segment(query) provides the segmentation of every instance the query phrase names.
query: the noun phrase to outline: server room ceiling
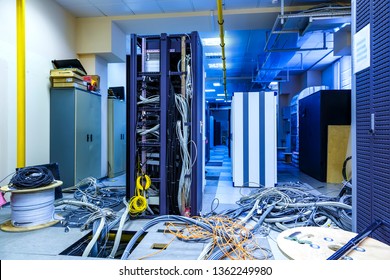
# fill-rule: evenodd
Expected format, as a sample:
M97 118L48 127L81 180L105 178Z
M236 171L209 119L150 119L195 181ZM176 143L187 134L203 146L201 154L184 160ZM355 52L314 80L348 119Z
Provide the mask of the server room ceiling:
M351 20L350 13L350 0L329 1L305 0L223 0L223 7L225 38L227 89L228 100L233 92L244 91L253 91L272 87L271 82L276 81L283 82L288 81L291 75L302 73L308 70L320 70L340 58L333 54L333 35L336 30L348 26ZM219 29L217 11L217 1L213 0L55 0L75 17L109 17L127 34L135 33L141 35L166 33L171 34L188 33L194 31L198 31L202 40L209 38L219 38ZM224 87L216 84L222 84L223 73L221 69L220 46L204 41L203 46L205 57L204 64L206 75L206 99L210 102L225 102L224 93Z

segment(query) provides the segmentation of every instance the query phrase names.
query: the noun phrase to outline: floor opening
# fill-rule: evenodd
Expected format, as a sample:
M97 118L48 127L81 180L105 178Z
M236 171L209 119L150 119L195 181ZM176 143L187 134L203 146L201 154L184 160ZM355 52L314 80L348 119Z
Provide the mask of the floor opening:
M117 231L113 230L108 233L105 239L99 242L96 249L93 257L100 258L107 258L110 254L114 245ZM81 256L89 243L93 239L92 231L80 239L60 253L60 255L75 256ZM120 259L128 243L131 239L136 233L135 231L122 231L121 239L120 244L114 258L116 259ZM132 249L130 253L133 251L142 240L147 233L143 233L138 239Z

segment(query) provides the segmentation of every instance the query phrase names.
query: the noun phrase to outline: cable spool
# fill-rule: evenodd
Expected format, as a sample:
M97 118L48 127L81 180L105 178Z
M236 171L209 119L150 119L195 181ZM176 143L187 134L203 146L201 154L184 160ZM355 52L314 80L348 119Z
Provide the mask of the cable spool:
M54 189L44 190L44 191L28 193L29 194L23 193L20 194L16 193L11 196L11 222L13 226L17 227L34 226L46 223L52 221L54 213Z
M11 192L11 197L10 201L11 209L11 219L0 225L0 229L4 231L17 232L34 230L48 227L57 223L60 219L55 219L54 194L54 189L62 184L62 181L55 181L52 183L42 187L23 189L14 189L11 184L0 188L1 192Z

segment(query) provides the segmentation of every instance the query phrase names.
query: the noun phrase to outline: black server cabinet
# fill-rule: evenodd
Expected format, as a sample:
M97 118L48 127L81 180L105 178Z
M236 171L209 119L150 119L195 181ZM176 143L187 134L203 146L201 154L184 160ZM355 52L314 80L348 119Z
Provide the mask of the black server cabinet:
M354 74L356 79L354 97L356 108L356 153L355 157L356 167L356 182L352 181L356 199L353 203L356 207L356 231L361 232L376 220L390 221L390 190L389 186L390 178L389 166L390 150L390 25L389 17L390 7L390 1L376 1L356 0L356 33L370 25L370 49L370 66ZM372 237L390 245L390 226L383 226L373 232Z
M198 32L193 32L189 34L177 34L171 35L165 34L140 36L133 33L130 38L131 55L127 56L127 79L126 102L127 113L126 134L127 143L126 164L126 199L137 197L136 181L147 176L150 178L152 191L144 195L148 200L148 205L151 210L133 215L140 217L174 214L197 216L201 212L202 200L203 160L203 133L202 129L203 121L203 66L202 47Z
M314 178L322 182L326 182L327 168L327 152L328 130L328 125L351 125L351 90L322 90L303 98L299 102L299 165L300 170Z

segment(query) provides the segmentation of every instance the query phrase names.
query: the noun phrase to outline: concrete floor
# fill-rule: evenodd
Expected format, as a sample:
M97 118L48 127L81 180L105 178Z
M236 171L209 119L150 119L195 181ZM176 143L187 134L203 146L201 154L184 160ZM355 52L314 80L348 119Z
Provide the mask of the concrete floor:
M20 232L12 232L0 231L0 260L29 260L35 259L40 260L53 259L57 260L68 259L92 259L77 256L61 255L60 253L80 239L89 234L90 230L82 231L78 228L71 228L67 231L62 225L57 225L32 231ZM202 214L208 213L212 210L217 212L237 206L236 201L243 195L249 194L251 188L234 188L232 183L231 164L226 147L220 146L212 149L210 161L206 165L206 182L204 189ZM205 243L183 242L178 240L168 233L164 233L165 225L159 224L149 228L145 237L130 255L129 259L143 259L176 260L196 260L204 247ZM279 161L278 168L278 182L295 182L299 181L310 185L321 193L329 195L337 195L342 185L318 182L309 176L302 174L297 168ZM271 259L280 260L288 259L280 251L277 245L276 240L278 233L271 231L267 238L260 236L256 237L260 245L271 250L273 255ZM125 225L124 230L129 231L139 231L150 219L136 219L128 221ZM10 219L11 210L9 204L0 209L0 224ZM105 185L109 184L116 185L124 185L125 175L105 181ZM153 243L164 243L170 245L164 250L158 250L150 248Z

